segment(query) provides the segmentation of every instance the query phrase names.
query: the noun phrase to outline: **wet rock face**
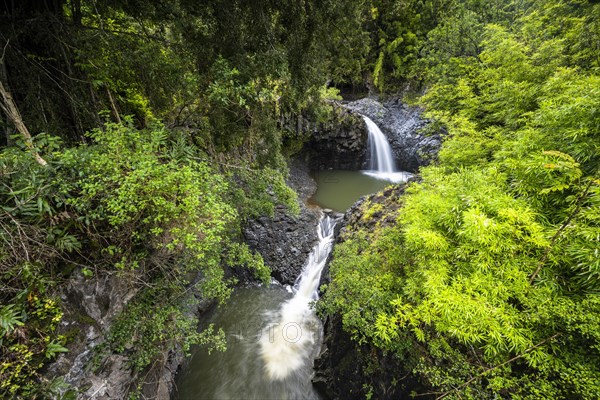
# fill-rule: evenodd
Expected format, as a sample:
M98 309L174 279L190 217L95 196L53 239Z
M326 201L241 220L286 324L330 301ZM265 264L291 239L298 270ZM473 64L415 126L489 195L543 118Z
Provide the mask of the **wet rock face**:
M144 398L159 400L169 400L173 388L175 373L184 360L185 356L183 351L164 352L148 369L140 374L134 371L127 356L119 354L109 354L97 364L94 361L96 347L101 344L114 321L138 291L139 286L132 283L136 277L133 272L128 274L100 274L92 278L86 278L79 272L70 277L61 294L62 301L70 306L64 308L65 313L61 326L62 332L71 338L69 345L69 352L63 353L48 368L46 374L49 378L62 377L66 382L79 390L81 398L99 400L125 399L139 383ZM184 299L186 314L193 318L208 308L213 302L202 298L196 289L186 292L189 299ZM197 303L190 300L196 298Z
M328 318L325 324L325 336L321 354L315 360L314 365L316 371L312 381L318 391L326 398L334 400L361 400L368 398L387 400L404 399L410 399L412 390L424 391L417 378L411 371L410 366L403 362L402 358L367 345L359 345L343 330L341 318L335 315ZM424 399L434 399L432 395Z
M325 322L325 336L320 355L314 360L315 374L312 381L317 390L326 397L332 399L364 399L365 395L362 385L363 369L356 346L352 341L349 334L343 331L342 324L339 316L334 316Z
M332 118L328 121L320 124L313 124L313 129L307 132L308 138L303 148L301 156L311 170L335 169L340 170L359 170L365 167L366 159L368 134L364 122L360 116L339 105L334 105Z
M388 139L392 148L399 169L411 172L416 172L420 166L426 165L435 158L441 145L441 137L439 133L427 135L422 131L429 126L429 121L421 116L422 110L417 107L408 106L399 100L394 100L382 103L370 98L365 98L353 102L347 103L346 107L352 111L367 116L377 124Z
M80 273L76 273L69 280L61 296L63 302L70 305L66 309L61 328L66 333L77 333L69 347L69 352L60 355L57 359L49 368L48 376L62 376L66 382L83 391L87 397L98 399L120 398L127 395L130 386L134 378L133 373L127 365L127 359L120 355L113 355L108 358L98 371L88 369L94 354L94 348L102 341L103 335L109 328L115 318L137 291L128 284L128 280L114 274L98 276L92 279L87 279Z
M282 283L293 284L296 278L301 272L308 255L317 240L316 226L319 218L318 211L302 207L300 215L293 217L286 214L287 210L284 206L277 206L274 217L261 217L248 223L244 231L246 241L251 249L259 252L262 256L266 265L271 269L273 277Z
M364 98L348 103L333 103L333 112L327 122L317 123L307 120L300 116L293 119L289 116L283 119L281 125L304 139L305 143L300 156L311 170L335 169L340 170L361 170L367 167L368 133L362 115L369 117L378 125L390 143L399 169L412 172L416 172L420 166L427 164L437 156L441 143L441 134L424 134L430 123L422 117L422 109L407 105L398 99L382 103L371 98Z
M316 189L316 184L309 174L306 165L296 159L290 163L290 175L287 183L298 192L300 207L300 214L296 217L289 215L286 206L276 206L274 217L262 217L248 222L243 231L244 239L251 249L261 254L265 263L272 270L272 276L280 282L286 284L292 284L300 273L313 247L318 240L316 227L321 214L318 209L308 208L305 204L305 200L313 194Z

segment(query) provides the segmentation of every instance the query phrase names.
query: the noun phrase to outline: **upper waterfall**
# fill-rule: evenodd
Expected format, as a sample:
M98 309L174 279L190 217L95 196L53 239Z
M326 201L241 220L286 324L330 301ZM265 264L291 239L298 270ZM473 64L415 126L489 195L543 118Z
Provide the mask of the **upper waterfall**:
M362 116L367 126L369 135L368 138L369 170L363 172L378 179L386 180L395 183L405 182L412 174L402 171L397 171L392 149L387 139L378 126L367 116Z
M368 141L368 149L370 157L369 164L369 170L376 171L380 173L389 173L396 172L396 168L391 147L385 136L380 129L370 118L363 116L363 118L367 126L369 134Z

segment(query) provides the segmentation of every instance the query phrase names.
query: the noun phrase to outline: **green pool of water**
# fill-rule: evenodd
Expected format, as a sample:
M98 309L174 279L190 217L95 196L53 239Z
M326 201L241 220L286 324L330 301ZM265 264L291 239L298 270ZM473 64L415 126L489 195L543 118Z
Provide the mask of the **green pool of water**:
M317 192L309 199L310 203L339 212L344 212L349 208L361 197L368 194L375 193L392 184L391 182L373 177L359 171L326 170L324 171L316 171L311 174L317 183ZM405 173L407 177L411 174Z

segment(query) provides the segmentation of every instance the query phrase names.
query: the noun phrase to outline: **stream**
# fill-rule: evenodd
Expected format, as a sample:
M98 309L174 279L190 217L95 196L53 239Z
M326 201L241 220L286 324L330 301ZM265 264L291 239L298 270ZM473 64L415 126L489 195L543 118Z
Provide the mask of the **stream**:
M318 288L322 271L333 246L334 230L337 220L328 215L322 215L317 227L318 241L306 261L301 274L293 286L279 284L275 281L267 287L260 286L237 288L226 305L220 306L204 319L202 325L212 323L226 332L227 351L209 353L203 348L197 348L188 365L177 377L177 390L175 398L181 400L272 399L276 400L295 399L320 400L321 396L314 390L311 380L313 373L313 361L320 351L323 328L313 309L313 303L318 300ZM379 191L391 183L405 182L413 174L397 171L389 143L376 124L367 117L363 117L369 131L368 152L368 169L363 171L319 171L312 174L317 183L317 191L308 202L321 207L344 213L361 196Z
M244 399L320 399L310 383L312 368L303 368L287 379L275 380L269 379L265 371L265 364L260 354L263 329L271 323L277 314L282 303L290 300L293 296L285 287L276 284L269 287L248 287L236 289L227 304L214 311L207 322L223 328L227 338L227 351L223 352L214 351L210 354L203 348L198 348L184 372L178 379L178 399L183 400ZM287 335L295 339L296 332L289 327ZM271 332L267 332L267 338L271 337ZM315 330L320 334L320 326Z
M315 314L312 303L318 299L318 287L322 270L331 250L336 220L329 216L322 216L317 229L319 241L314 247L301 274L293 287L280 285L275 282L268 287L250 287L237 289L227 304L214 312L209 321L225 330L227 337L227 351L209 353L204 349L198 349L184 373L178 379L178 400L255 399L321 399L310 383L313 372L313 360L318 354L322 340L322 324Z

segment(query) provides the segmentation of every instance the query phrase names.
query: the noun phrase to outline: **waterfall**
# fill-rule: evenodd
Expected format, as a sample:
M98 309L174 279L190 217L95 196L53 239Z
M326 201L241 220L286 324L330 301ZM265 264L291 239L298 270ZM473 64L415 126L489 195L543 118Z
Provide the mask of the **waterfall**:
M334 228L337 221L329 216L323 216L319 222L317 230L319 240L313 249L301 274L295 284L293 290L294 294L293 298L284 303L276 317L263 331L260 341L261 348L260 353L264 362L265 373L270 380L282 380L294 371L311 362L317 339L320 334L321 326L311 306L312 302L318 299L318 287L322 271L332 247L333 242Z
M368 150L370 158L369 161L369 170L362 172L378 179L385 180L396 183L405 182L412 174L402 171L397 171L391 147L387 139L380 129L370 118L363 116L368 129Z
M385 136L377 125L372 120L365 116L363 116L365 122L367 126L369 135L368 138L368 148L370 155L369 170L376 171L380 173L391 173L396 172L396 168L391 147Z

